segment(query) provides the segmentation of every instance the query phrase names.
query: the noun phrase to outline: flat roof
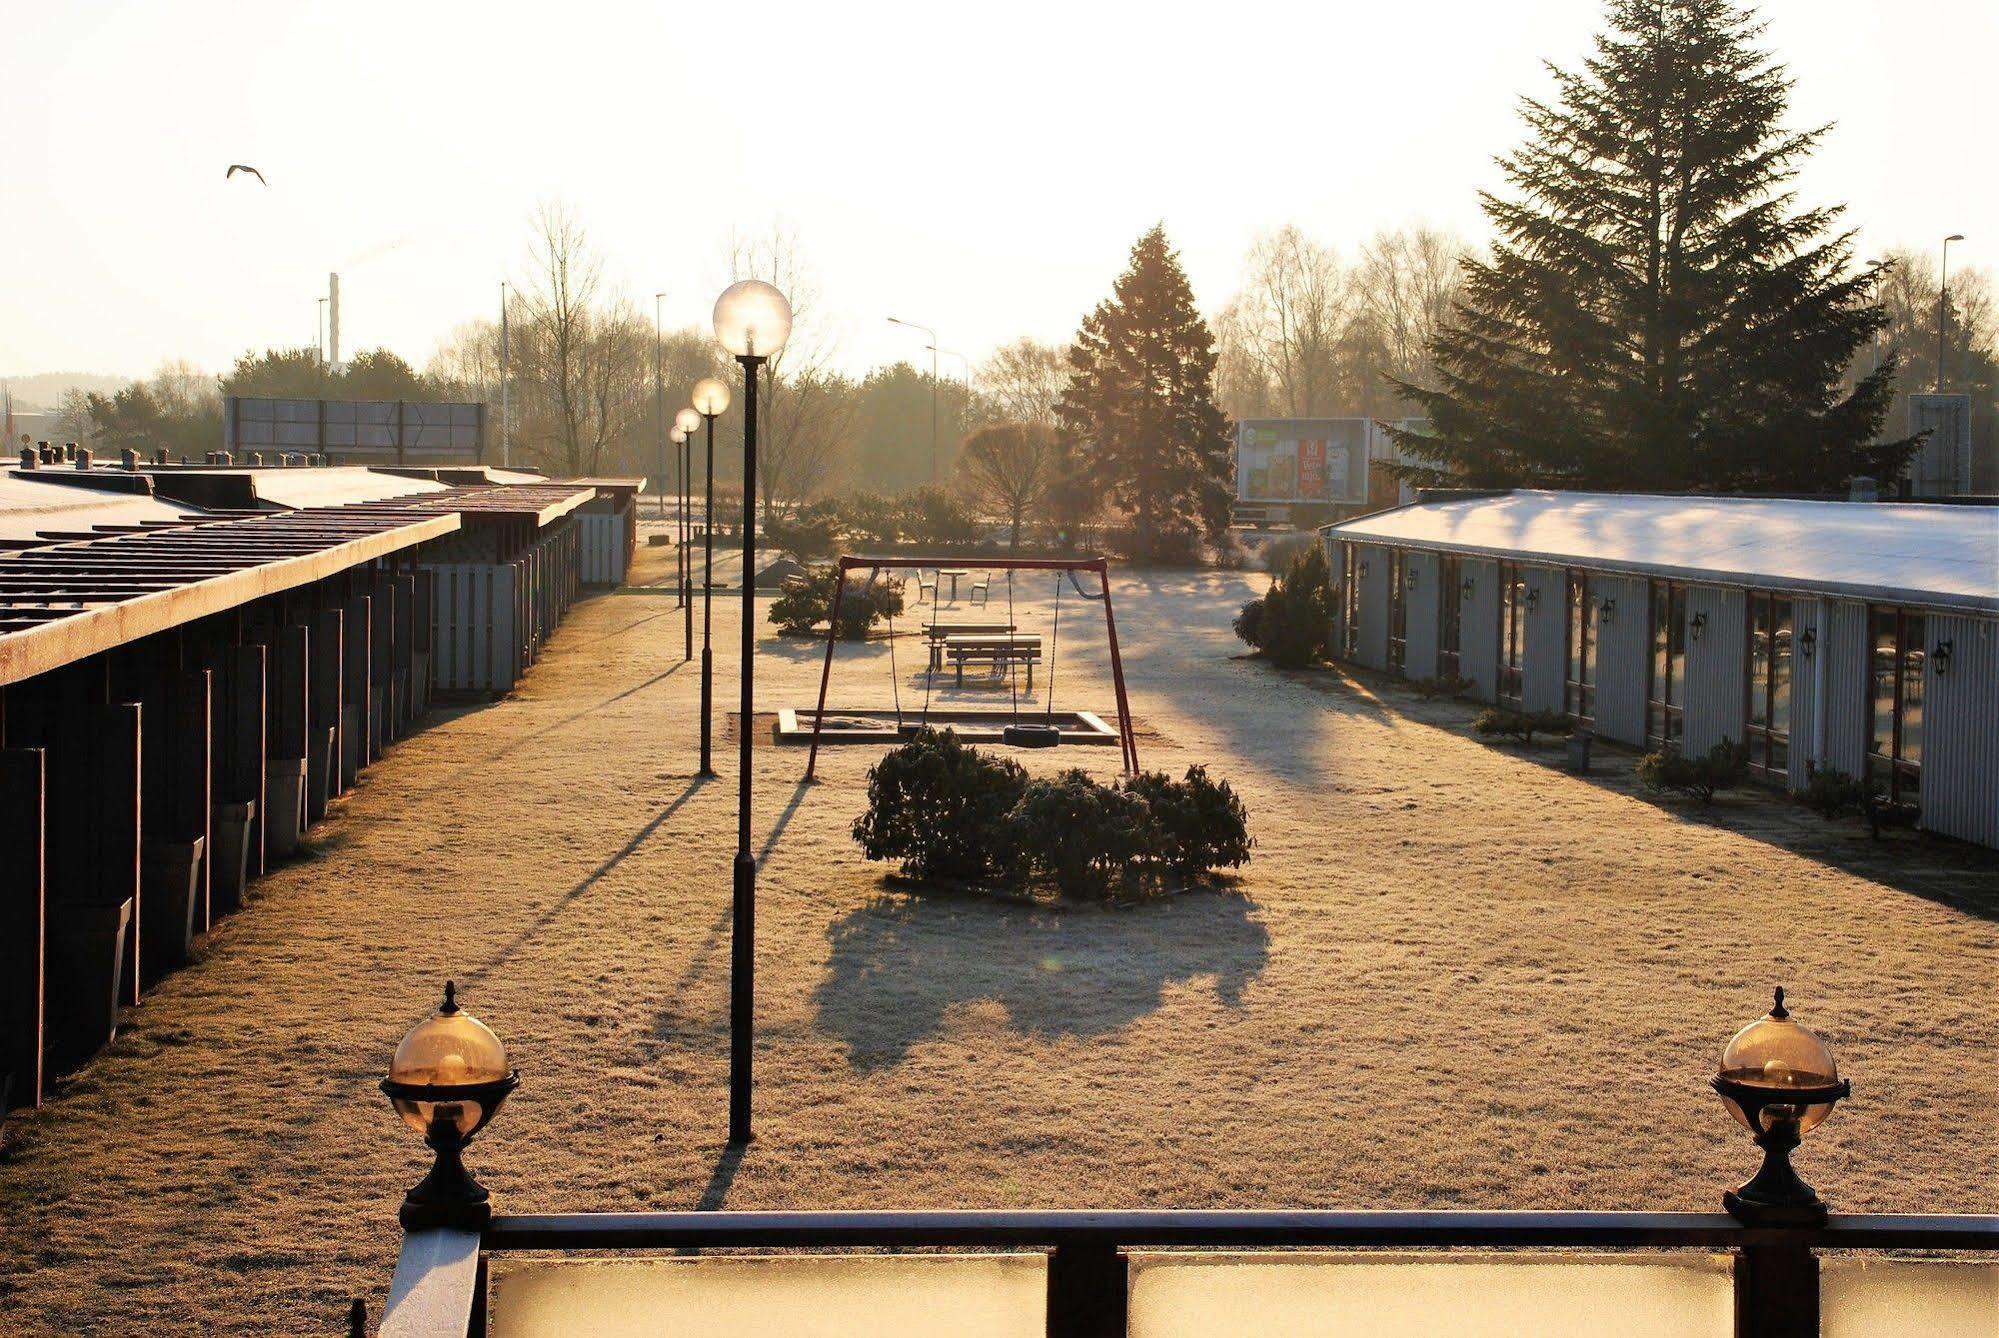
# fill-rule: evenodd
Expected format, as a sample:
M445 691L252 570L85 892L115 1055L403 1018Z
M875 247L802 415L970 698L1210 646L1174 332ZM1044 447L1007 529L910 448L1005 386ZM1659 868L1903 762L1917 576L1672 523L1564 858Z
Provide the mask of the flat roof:
M1999 613L1999 506L1592 493L1518 489L1503 493L1424 501L1328 525L1320 531L1343 540L1614 570L1661 577Z
M43 541L47 535L78 535L103 527L144 527L187 523L203 517L200 508L164 500L139 490L107 490L84 483L37 476L57 473L52 466L45 470L0 469L0 541Z

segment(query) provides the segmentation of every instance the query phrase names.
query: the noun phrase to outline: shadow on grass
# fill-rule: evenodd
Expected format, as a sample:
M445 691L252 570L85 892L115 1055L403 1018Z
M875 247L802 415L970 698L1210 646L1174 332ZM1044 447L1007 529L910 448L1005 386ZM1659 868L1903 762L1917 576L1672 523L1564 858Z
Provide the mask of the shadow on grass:
M966 893L933 891L912 895L888 894L838 920L827 930L831 945L828 973L815 993L818 1025L843 1040L853 1066L868 1072L898 1065L916 1044L937 1032L947 1012L961 1005L993 1003L1004 1009L1013 1028L1038 1039L1105 1035L1156 1010L1167 985L1208 978L1223 1004L1239 1008L1246 986L1262 972L1268 957L1268 930L1252 916L1255 904L1238 893L1201 889L1131 907L1057 910Z

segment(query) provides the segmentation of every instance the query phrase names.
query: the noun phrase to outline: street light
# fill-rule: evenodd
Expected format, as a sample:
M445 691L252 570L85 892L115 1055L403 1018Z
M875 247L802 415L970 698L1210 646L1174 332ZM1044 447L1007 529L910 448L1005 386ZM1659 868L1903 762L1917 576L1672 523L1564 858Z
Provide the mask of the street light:
M682 578L685 634L685 659L692 659L692 620L691 487L692 437L701 422L701 415L691 408L684 407L676 414L675 425L681 447L680 475L683 482L681 505L683 544Z
M934 344L929 347L933 353L956 358L961 362L964 378L965 397L959 431L962 440L972 407L972 377L969 356L954 350L937 348Z
M408 1032L397 1048L381 1089L407 1124L421 1135L435 1154L432 1169L420 1183L408 1191L398 1216L406 1232L444 1228L478 1231L491 1219L490 1193L473 1179L462 1162L462 1150L491 1119L519 1082L518 1072L508 1066L505 1048L492 1031L456 1004L454 983L447 981L440 1009Z
M688 541L684 512L686 473L687 433L676 424L668 431L668 437L675 448L674 458L680 482L681 500L677 502L675 555L676 559L675 593L677 607L683 608L686 625L683 660L691 658L691 604L689 600L687 571Z
M1946 344L1945 337L1947 314L1946 300L1947 284L1948 247L1951 242L1965 240L1964 234L1954 233L1943 239L1940 269L1938 320L1938 352L1933 393L1942 393Z
M667 478L667 429L664 408L663 367L663 327L661 307L665 293L655 293L655 378L656 418L659 441L658 518L664 520L666 513L665 491Z
M1778 986L1770 1013L1738 1031L1726 1047L1719 1072L1710 1084L1765 1154L1761 1168L1751 1180L1724 1194L1724 1207L1739 1220L1756 1225L1824 1225L1828 1207L1794 1171L1788 1159L1803 1137L1827 1117L1836 1102L1851 1094L1851 1082L1840 1078L1831 1051L1816 1034L1792 1020L1784 1002L1784 990Z
M927 346L933 355L932 359L931 483L936 484L938 480L938 409L937 386L938 382L937 347L938 337L934 329L924 325L891 316L886 318L891 323L923 331L932 342Z
M754 988L754 924L756 864L750 849L754 702L756 440L758 369L782 349L791 331L792 313L787 298L772 285L758 280L741 280L723 291L715 305L713 319L717 339L737 360L744 372L744 432L741 647L739 727L738 845L733 868L731 975L729 1142L740 1145L750 1140Z
M700 776L715 776L711 762L712 676L711 624L714 509L714 420L729 407L730 395L726 383L716 377L706 377L696 383L691 393L692 407L706 421L706 453L704 523L703 639L701 665Z

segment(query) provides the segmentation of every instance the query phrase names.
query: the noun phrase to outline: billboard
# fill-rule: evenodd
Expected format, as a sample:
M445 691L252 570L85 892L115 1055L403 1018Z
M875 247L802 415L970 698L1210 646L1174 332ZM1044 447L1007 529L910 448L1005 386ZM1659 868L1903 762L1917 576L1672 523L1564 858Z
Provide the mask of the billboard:
M1911 435L1925 431L1929 434L1909 463L1906 474L1913 497L1960 496L1971 492L1971 395L1962 393L1919 393L1908 396L1908 429Z
M224 405L224 448L233 452L331 452L351 463L471 464L483 460L486 413L485 404L418 401L364 401L230 397Z
M1238 424L1236 459L1236 498L1248 502L1302 503L1307 502L1358 503L1366 501L1370 420L1363 418L1330 419L1246 419Z

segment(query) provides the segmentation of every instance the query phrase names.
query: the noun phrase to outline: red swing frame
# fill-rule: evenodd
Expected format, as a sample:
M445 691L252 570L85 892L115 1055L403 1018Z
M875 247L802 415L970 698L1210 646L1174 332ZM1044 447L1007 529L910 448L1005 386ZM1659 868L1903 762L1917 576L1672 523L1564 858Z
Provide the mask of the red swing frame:
M1108 561L1101 556L1085 558L965 557L841 555L838 559L825 654L804 781L813 781L835 649L837 645L840 610L848 573L854 570L937 568L957 562L973 562L984 570L1090 572L1100 579L1118 719L1118 731L1125 774L1138 774L1138 755L1122 667L1108 576ZM1054 669L1052 662L1049 667L1051 683Z

